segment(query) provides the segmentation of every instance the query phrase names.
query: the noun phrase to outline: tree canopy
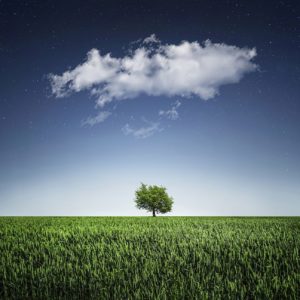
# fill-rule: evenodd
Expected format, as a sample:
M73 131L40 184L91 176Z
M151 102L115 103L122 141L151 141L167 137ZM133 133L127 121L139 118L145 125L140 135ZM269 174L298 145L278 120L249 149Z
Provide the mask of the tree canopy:
M168 195L165 187L154 185L146 185L142 183L140 187L136 190L135 195L135 201L137 209L144 209L152 213L154 218L158 212L163 214L171 211L173 203L173 198Z

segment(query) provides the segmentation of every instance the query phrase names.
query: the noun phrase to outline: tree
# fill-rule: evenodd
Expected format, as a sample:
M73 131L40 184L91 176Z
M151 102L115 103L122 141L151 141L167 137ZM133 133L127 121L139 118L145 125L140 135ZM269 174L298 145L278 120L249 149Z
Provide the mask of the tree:
M153 185L148 186L142 183L140 187L136 190L135 194L136 198L135 199L136 207L139 209L144 209L152 213L154 218L158 212L163 214L172 211L173 199L167 193L165 187Z

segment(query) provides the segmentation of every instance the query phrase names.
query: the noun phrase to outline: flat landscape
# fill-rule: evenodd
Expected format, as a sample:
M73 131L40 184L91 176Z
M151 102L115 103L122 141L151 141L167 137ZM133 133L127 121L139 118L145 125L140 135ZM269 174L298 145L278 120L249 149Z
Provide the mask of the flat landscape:
M177 217L1 217L0 225L0 299L81 299L88 298L97 299L300 299L300 217Z

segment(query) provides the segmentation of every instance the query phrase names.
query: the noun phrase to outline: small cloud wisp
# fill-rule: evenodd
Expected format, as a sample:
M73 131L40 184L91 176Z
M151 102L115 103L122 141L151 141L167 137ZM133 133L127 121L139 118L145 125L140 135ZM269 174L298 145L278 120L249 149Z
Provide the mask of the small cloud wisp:
M88 126L92 127L99 123L101 123L105 121L111 114L111 112L107 111L100 111L96 116L92 117L91 116L81 122L81 126L83 127Z
M126 135L131 135L135 137L135 138L142 139L147 138L151 136L155 133L161 131L162 131L162 129L159 122L147 122L148 124L149 125L145 127L135 128L131 127L128 123L122 128L122 132Z
M169 110L160 110L159 112L159 116L163 116L171 120L177 120L179 117L178 109L181 105L181 103L178 99L171 107Z

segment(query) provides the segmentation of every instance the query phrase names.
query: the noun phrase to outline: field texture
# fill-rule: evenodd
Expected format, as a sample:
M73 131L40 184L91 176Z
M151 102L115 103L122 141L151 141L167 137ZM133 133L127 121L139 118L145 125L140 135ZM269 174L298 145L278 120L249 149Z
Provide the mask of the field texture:
M21 218L5 217L0 219L0 299L191 299L300 299L300 218L223 218L177 217L140 218L132 217L71 217Z

